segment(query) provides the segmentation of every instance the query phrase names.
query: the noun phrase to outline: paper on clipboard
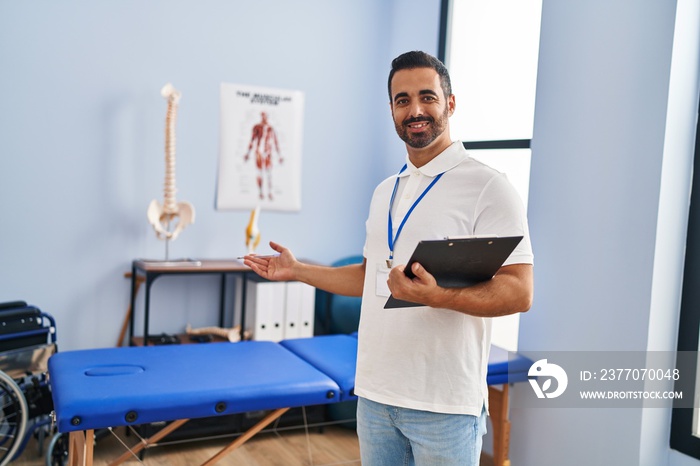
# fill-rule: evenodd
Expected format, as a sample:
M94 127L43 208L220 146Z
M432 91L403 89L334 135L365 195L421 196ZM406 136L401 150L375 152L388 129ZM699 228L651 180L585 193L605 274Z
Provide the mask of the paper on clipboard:
M523 238L522 236L499 237L495 236L478 237L447 238L442 240L426 240L420 241L405 268L405 274L410 278L415 277L410 268L414 262L420 263L428 273L434 276L439 286L448 288L461 287L467 287L491 279ZM400 300L390 296L385 305L385 309L422 306L421 304Z

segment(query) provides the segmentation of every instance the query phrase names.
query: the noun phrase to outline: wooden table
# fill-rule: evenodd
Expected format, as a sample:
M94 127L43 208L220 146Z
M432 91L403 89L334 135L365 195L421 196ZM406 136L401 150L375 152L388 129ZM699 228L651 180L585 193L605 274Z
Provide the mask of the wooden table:
M186 260L168 261L155 261L139 259L132 262L131 285L131 311L129 319L129 344L134 345L135 302L139 282L144 283L144 320L143 343L147 344L149 335L150 293L151 286L156 279L164 275L194 275L207 274L220 275L221 279L220 292L220 305L219 326L224 327L225 311L226 275L231 274L237 274L241 275L243 282L241 294L241 330L245 329L245 312L246 286L247 274L253 271L238 260L220 259Z

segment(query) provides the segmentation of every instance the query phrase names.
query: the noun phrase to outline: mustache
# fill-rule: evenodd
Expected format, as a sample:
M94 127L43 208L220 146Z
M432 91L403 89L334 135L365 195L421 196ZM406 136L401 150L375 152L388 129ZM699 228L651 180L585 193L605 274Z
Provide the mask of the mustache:
M430 123L434 122L434 118L427 116L423 116L421 117L417 117L409 118L405 119L402 123L404 126L407 125L414 123L421 122L426 122Z

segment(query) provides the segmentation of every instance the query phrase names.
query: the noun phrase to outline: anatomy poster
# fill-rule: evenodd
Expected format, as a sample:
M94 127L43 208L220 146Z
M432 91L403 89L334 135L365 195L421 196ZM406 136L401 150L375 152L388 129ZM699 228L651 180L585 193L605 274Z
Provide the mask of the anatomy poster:
M287 90L223 83L221 87L221 117L219 166L216 201L216 209L229 210L233 209L250 210L257 206L270 210L297 211L301 209L301 157L304 95L301 91Z

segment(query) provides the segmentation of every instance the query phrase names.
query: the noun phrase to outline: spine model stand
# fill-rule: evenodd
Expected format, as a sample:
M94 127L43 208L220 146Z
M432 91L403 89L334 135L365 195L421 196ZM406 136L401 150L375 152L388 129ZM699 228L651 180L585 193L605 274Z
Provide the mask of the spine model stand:
M175 126L178 104L181 94L169 82L161 89L161 94L167 101L167 109L165 131L165 170L164 201L162 206L158 200L152 200L148 208L147 215L149 222L153 227L158 239L166 241L165 259L168 260L168 245L170 240L175 240L183 229L190 224L194 223L195 215L195 208L187 201L176 202L176 188L175 167L176 163L175 154ZM177 219L177 221L173 226L173 221Z
M258 225L258 219L260 211L260 207L258 206L251 211L250 219L248 224L246 228L246 246L249 254L254 254L256 249L260 242L261 236Z

